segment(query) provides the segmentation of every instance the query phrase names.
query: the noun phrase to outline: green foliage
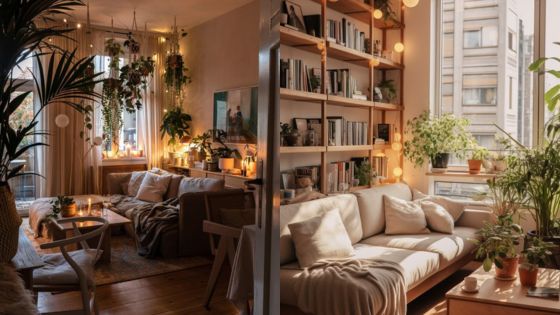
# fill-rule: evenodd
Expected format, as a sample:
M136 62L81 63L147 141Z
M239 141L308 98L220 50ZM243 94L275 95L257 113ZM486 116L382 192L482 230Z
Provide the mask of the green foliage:
M476 257L483 260L483 267L485 271L489 271L494 263L498 268L502 268L502 260L506 258L512 258L517 257L517 252L516 247L522 237L523 230L519 225L513 222L512 216L508 215L499 216L496 224L486 222L483 228L476 233L480 236L480 240L475 240L475 244L477 245Z
M212 133L209 131L207 131L202 134L196 136L191 140L191 144L193 144L197 150L203 154L205 156L211 155L212 154L212 150L211 146L212 142Z
M213 148L211 154L214 159L221 158L232 158L241 159L241 154L237 149L228 147L226 143L225 143L227 138L227 134L224 130L218 129L212 129L207 131L214 135L214 140L220 144L221 146L217 148Z
M393 8L392 7L392 1L390 0L374 0L374 7L382 11L384 20L392 20L396 21L397 20L397 16Z
M560 79L560 70L552 69L545 70L544 68L546 61L554 61L560 63L560 57L543 57L545 58L540 58L534 61L528 68L530 71L543 73L547 73L553 76L558 79ZM550 112L555 112L557 106L560 101L560 83L551 87L546 91L544 95L544 99L547 105ZM554 42L553 44L560 46L560 42Z
M487 158L489 154L489 151L484 147L477 145L473 145L473 147L471 150L471 160L483 160Z
M433 160L436 155L440 153L450 153L454 154L459 158L464 158L468 149L472 147L476 142L468 130L469 120L462 118L457 118L450 114L445 114L439 117L431 117L427 111L407 122L406 133L411 135L410 139L404 142L404 156L416 166L421 167L427 161Z
M517 187L516 179L509 176L508 173L503 173L496 177L488 180L487 182L489 189L489 195L491 198L493 203L491 207L493 213L496 217L505 216L513 216L517 214L521 206L521 203L524 197L518 190Z
M166 61L166 66L164 78L165 85L169 88L173 88L178 91L182 89L184 85L185 85L191 82L191 77L188 75L189 69L185 66L182 55L178 54L168 54Z
M552 254L551 250L557 246L550 242L546 242L541 239L537 237L533 237L530 242L530 245L521 253L525 259L526 263L536 266L544 267L547 262Z
M396 97L396 89L393 80L381 80L377 86L378 88L383 89L384 93L384 98L389 102L393 101Z
M99 74L83 75L89 72L93 57L79 59L75 58L76 51L64 51L48 43L48 38L66 36L70 29L39 26L36 21L51 21L53 14L66 14L78 6L83 5L82 1L72 0L6 0L1 2L0 19L0 183L6 183L10 178L35 173L22 172L23 164L11 169L10 162L19 158L33 148L46 145L42 140L48 133L36 129L39 115L49 104L58 103L72 108L91 120L92 108L83 102L96 100L100 96L92 90L91 86L97 83ZM24 103L30 92L18 94L18 90L23 84L13 79L12 70L19 64L30 58L37 60L37 70L34 74L35 92L38 108L31 119L16 126L9 125L15 113ZM91 127L91 123L83 122L86 128ZM39 55L48 61L45 65Z
M355 172L356 176L359 181L359 185L363 186L368 185L370 184L372 180L376 175L369 161L363 161L360 165L355 167Z
M298 131L288 123L280 123L280 129L281 127L280 135L283 137L290 136L296 132Z
M190 136L190 123L192 119L190 115L183 112L182 107L178 106L170 110L164 115L160 129L162 140L167 134L169 137L168 145L173 146L178 143L177 141L186 136Z
M60 195L55 199L50 201L50 203L52 207L52 215L50 216L57 217L61 211L63 207L68 206L74 204L74 200L72 197L62 196L64 195Z

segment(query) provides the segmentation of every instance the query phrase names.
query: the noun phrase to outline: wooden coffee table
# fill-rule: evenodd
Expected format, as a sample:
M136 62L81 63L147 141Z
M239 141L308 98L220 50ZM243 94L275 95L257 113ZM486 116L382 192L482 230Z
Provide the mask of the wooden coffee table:
M106 210L106 216L101 216L109 222L109 227L105 234L101 247L103 252L99 260L100 263L110 263L111 259L111 239L112 231L113 229L126 224L131 224L132 221L127 218L116 213L110 210ZM61 223L61 224L53 222L54 229L52 229L53 235L53 240L65 239L65 238L73 236L73 227L72 223ZM77 223L80 232L83 233L90 231L102 224L102 223L90 221L91 222ZM88 241L90 248L96 248L98 243L98 236Z
M466 293L461 290L462 282L446 293L448 315L486 314L499 315L505 314L510 315L533 314L537 315L552 314L560 314L560 300L556 300L530 297L526 296L528 288L521 286L519 279L512 281L502 281L494 279L495 271L485 272L481 267L470 275L478 279L479 290L478 293ZM549 287L558 288L560 283L560 270L548 269L541 269L536 287Z

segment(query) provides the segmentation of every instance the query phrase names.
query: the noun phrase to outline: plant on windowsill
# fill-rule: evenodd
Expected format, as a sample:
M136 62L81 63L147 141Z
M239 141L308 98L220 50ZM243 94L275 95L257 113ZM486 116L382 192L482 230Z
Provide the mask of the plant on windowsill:
M14 196L8 185L8 180L19 176L36 173L23 172L24 165L13 166L12 162L33 149L46 145L43 141L48 135L46 131L37 129L41 113L50 105L56 103L75 110L84 116L84 129L91 129L91 124L85 120L91 121L92 107L86 103L99 98L90 86L97 84L100 73L92 73L90 68L94 57L76 58L76 51L62 51L48 42L49 38L66 36L70 29L38 25L36 21L52 19L53 14L66 14L84 3L73 0L55 0L51 1L35 0L25 1L3 1L0 13L0 44L2 42L0 64L0 262L9 262L17 251L19 231L21 219L17 212ZM35 59L38 65L34 78L37 109L29 123L14 126L12 120L17 110L32 92L17 93L21 85L12 75L12 70L29 58ZM24 144L31 139L31 143Z
M523 231L520 225L514 223L512 214L506 214L498 217L497 223L486 222L483 228L477 232L480 238L474 241L477 247L476 256L479 259L483 259L483 268L486 272L490 271L493 265L495 265L496 279L503 280L512 280L515 276L517 269L519 258L516 247L520 244L520 240L522 236Z
M438 117L431 117L429 112L425 111L420 115L407 122L406 134L410 135L410 139L404 142L404 156L417 167L422 167L426 161L431 162L432 172L445 172L447 168L450 155L453 154L460 159L465 157L467 149L471 147L475 141L470 133L467 129L469 125L469 120L462 118L458 118L448 113Z
M549 242L545 242L536 236L531 241L528 247L522 251L522 256L523 260L518 269L521 284L528 287L532 287L536 286L539 269L539 267L544 267L546 263L548 263L553 249L555 245Z
M164 114L160 128L161 137L162 141L167 135L169 138L168 145L174 148L174 151L178 142L185 143L191 141L190 132L190 124L193 118L188 114L183 112L182 107L176 107L169 110Z
M472 149L470 159L469 158L467 162L468 162L469 172L471 174L479 174L481 170L481 167L483 162L487 157L489 153L487 149L478 145L479 144L474 144Z

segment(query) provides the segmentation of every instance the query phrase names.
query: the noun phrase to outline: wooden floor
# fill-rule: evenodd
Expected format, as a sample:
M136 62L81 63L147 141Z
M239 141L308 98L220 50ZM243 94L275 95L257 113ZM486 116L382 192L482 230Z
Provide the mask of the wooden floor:
M206 266L130 281L97 287L97 297L101 314L131 314L135 315L164 314L191 314L195 315L210 314L222 315L238 314L237 310L225 297L229 272L223 271L213 298L210 312L203 307L206 284L211 266ZM41 313L57 312L81 309L80 294L75 292L61 294L39 293L38 306Z

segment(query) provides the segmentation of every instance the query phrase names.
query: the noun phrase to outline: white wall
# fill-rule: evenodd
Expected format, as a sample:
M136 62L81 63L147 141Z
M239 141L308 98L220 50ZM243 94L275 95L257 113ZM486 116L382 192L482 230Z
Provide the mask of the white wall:
M434 58L432 58L433 49L435 46L431 39L432 29L432 9L433 0L423 0L414 8L407 8L405 12L405 27L404 42L405 46L404 57L405 70L404 87L404 122L420 114L425 110L429 110L433 102L430 91L430 84L435 83L435 79L431 71L433 68L432 62ZM415 168L413 164L409 162L405 159L403 171L403 179L409 184L415 188L425 192L428 192L429 179L426 175L427 165L422 168ZM406 141L407 136L403 137Z

